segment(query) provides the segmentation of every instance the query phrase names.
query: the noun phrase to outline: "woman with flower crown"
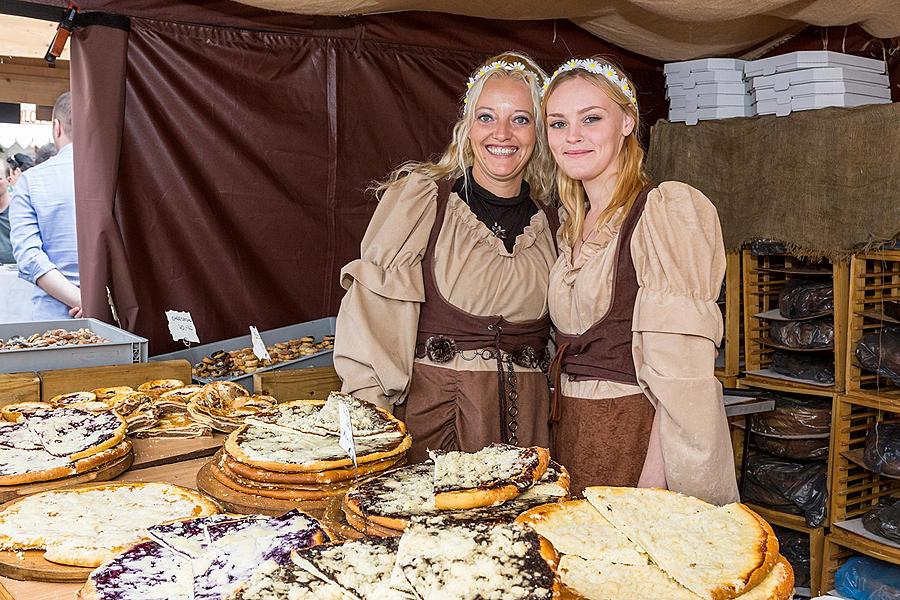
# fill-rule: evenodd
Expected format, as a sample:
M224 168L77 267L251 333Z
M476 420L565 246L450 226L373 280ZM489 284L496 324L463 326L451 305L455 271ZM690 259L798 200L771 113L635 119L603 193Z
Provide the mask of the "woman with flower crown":
M559 348L551 371L557 382L552 409L554 458L570 469L574 493L592 484L667 488L721 504L738 500L734 464L720 385L714 376L715 348L722 335L722 316L716 304L724 274L725 256L717 210L701 192L679 181L650 182L643 168L644 153L637 136L640 123L636 90L622 69L607 59L574 59L562 65L546 82L542 101L551 152L557 164L557 186L564 213L560 234L560 255L550 274L549 306Z
M405 163L375 189L381 198L361 245L361 257L342 269L341 283L346 290L337 319L334 361L344 391L394 411L406 423L414 442L408 458L414 463L426 459L428 449L475 451L493 442L548 446L549 387L543 370L550 323L547 304L549 272L557 257L555 245L556 215L545 203L553 186L552 165L540 112L540 94L545 74L529 57L510 51L489 60L472 75L450 143L438 161Z

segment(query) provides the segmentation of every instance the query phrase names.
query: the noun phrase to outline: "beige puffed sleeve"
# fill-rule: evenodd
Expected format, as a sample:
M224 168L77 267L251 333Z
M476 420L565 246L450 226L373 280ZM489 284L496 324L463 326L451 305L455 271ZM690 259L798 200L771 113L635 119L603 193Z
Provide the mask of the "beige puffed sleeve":
M738 500L733 454L720 384L714 375L715 348L723 333L722 315L716 304L725 271L725 254L717 210L701 192L683 183L665 182L649 193L646 207L633 236L631 246L639 287L633 318L633 352L639 385L657 409L659 438L668 489L699 497L713 503L722 504Z
M412 173L402 179L384 193L371 220L361 244L361 258L346 265L341 272L341 285L347 291L342 301L337 318L334 354L334 366L343 383L342 390L386 408L404 398L407 392L413 364L420 305L425 300L421 262L435 217L437 185L430 178Z

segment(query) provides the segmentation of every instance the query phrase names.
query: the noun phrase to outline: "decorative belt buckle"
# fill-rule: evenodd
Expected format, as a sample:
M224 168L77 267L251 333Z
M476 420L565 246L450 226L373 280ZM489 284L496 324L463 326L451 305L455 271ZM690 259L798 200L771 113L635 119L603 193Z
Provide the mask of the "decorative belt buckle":
M526 345L519 348L513 355L513 362L522 367L534 369L540 367L540 360L534 348Z
M432 362L440 364L448 362L457 354L457 348L454 340L444 336L432 336L427 339L425 345L426 355Z

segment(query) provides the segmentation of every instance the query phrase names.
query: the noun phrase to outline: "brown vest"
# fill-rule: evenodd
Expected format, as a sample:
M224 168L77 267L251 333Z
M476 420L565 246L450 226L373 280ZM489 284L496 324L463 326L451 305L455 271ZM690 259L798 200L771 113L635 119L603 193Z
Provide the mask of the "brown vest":
M605 380L637 385L637 381L632 354L632 325L635 300L639 288L631 251L631 240L637 224L643 212L648 193L655 186L649 183L639 194L623 222L618 236L610 306L605 315L581 335L573 335L557 331L555 338L558 348L551 367L551 373L556 383L551 419L555 421L558 417L558 400L561 396L560 378L563 371L575 380Z
M449 303L440 292L434 278L434 259L436 243L441 231L453 182L449 179L438 182L436 216L422 261L425 296L425 302L421 305L417 335L416 356L424 356L430 341L443 340L439 345L444 347L442 353L450 351L446 338L450 339L456 350L489 350L496 353L498 381L499 429L501 442L517 444L517 410L516 401L518 397L511 360L505 368L499 350L515 355L521 355L527 352L533 357L545 352L549 337L551 320L548 314L536 320L512 322L500 315L488 316L478 316L467 312ZM549 208L539 204L549 221L554 241L558 223L556 216ZM446 357L448 361L452 356L452 350ZM510 289L508 293L517 293L516 289Z
M417 340L417 348L423 346L429 338L439 336L452 338L458 350L469 350L497 348L513 354L528 345L536 351L544 350L549 339L550 321L549 314L534 320L513 322L506 320L502 315L488 316L476 316L449 303L440 293L435 280L433 267L435 248L444 220L453 180L444 180L438 183L437 209L436 216L422 261L425 295L425 300L420 310ZM540 204L550 222L554 238L558 222L552 210ZM510 289L509 293L516 293L516 289Z

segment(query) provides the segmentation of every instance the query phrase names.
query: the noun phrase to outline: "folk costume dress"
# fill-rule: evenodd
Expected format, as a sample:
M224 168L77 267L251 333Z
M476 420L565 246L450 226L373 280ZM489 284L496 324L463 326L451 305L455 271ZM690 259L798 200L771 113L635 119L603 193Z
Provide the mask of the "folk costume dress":
M553 365L560 378L553 406L553 456L571 471L573 494L590 485L636 486L645 460L655 413L659 412L659 429L668 488L720 504L738 500L731 442L722 400L722 389L714 374L715 347L723 334L722 315L716 304L724 275L725 257L717 211L704 195L686 184L670 181L644 188L627 215L621 211L583 244L575 259L569 244L560 243L560 255L551 272L549 304L560 348Z
M541 367L550 330L547 296L550 270L556 260L556 214L540 204L510 250L472 211L449 180L437 182L416 172L399 180L384 193L361 244L361 257L342 269L341 284L347 290L337 320L334 364L346 392L392 410L405 421L414 441L409 456L411 463L426 459L428 449L475 451L493 442L548 446L549 386Z

